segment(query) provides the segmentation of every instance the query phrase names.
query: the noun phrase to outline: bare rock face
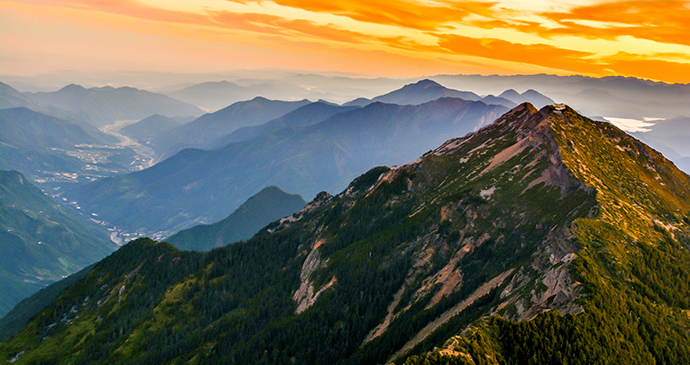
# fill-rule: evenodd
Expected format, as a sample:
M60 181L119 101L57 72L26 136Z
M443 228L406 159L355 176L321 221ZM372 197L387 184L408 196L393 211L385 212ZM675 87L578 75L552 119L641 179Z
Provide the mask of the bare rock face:
M159 270L152 258L128 281L120 300L81 308L70 330L93 330L81 318L105 318L107 336L112 339L105 351L89 351L92 337L59 327L46 329L46 325L102 286L114 292L124 286L123 276L137 268L143 256L127 245L56 302L62 305L47 312L49 316L31 324L19 341L0 344L0 353L11 359L24 349L23 357L38 360L62 337L81 339L79 353L107 356L87 360L108 362L107 354L124 354L138 360L147 358L149 349L164 343L156 362L186 361L315 364L404 362L407 356L412 364L424 363L426 354L460 356L470 363L493 361L518 362L526 351L536 351L535 360L547 353L556 364L560 355L580 359L580 354L599 354L589 347L597 338L608 342L611 363L624 363L631 349L643 351L639 363L662 363L654 354L690 354L684 350L690 321L687 314L688 281L666 280L671 272L690 278L690 179L658 154L609 125L590 121L566 106L547 106L539 110L524 103L485 128L448 142L408 164L392 168L378 167L354 180L343 193L333 196L322 194L300 212L269 225L250 240L197 256L171 251L165 254L177 264ZM551 323L548 340L526 349L511 345L512 338L520 338L520 344L535 343L538 324ZM179 344L191 349L188 355L173 351L166 339L193 339ZM646 330L665 320L667 336L659 331L651 341ZM567 338L573 342L555 344L545 351L538 346ZM163 299L139 300L156 289ZM51 341L43 343L36 329L51 336ZM147 310L128 305L135 302L152 305ZM176 336L167 337L159 328L171 328ZM112 336L116 328L129 342ZM154 242L141 247L162 250ZM133 264L121 257L130 252ZM136 319L120 324L119 318Z

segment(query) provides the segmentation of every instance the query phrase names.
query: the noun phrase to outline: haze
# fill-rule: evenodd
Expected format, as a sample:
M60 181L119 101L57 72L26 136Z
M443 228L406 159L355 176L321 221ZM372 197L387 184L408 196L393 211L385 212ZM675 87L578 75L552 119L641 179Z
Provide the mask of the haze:
M216 74L232 70L292 69L313 72L332 72L393 77L417 77L440 74L508 75L545 73L559 75L628 76L672 83L690 83L690 7L688 1L513 1L414 1L410 0L329 2L284 0L268 1L229 1L207 0L191 2L154 0L105 2L82 0L33 1L12 0L0 2L0 70L2 79L28 91L65 86L66 80L92 86L127 84L149 89L188 81L172 74ZM195 82L206 81L196 76Z

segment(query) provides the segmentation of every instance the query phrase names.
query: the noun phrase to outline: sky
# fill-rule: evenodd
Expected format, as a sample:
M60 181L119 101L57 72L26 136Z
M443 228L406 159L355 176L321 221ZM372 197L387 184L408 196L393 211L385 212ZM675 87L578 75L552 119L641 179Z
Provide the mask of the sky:
M64 70L90 72L131 71L185 73L213 72L237 69L285 68L322 72L332 71L391 77L412 77L442 74L512 75L545 73L558 75L629 76L671 83L690 83L690 1L508 0L482 1L426 0L277 0L271 1L215 0L1 0L0 5L0 74L27 77Z

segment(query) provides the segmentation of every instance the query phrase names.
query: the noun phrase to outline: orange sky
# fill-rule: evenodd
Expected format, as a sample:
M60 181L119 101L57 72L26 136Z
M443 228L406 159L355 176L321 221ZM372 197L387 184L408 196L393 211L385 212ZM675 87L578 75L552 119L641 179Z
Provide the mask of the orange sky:
M270 1L222 0L4 0L0 4L0 74L28 76L60 70L103 71L162 71L191 73L272 67L322 71L340 71L386 76L419 76L439 74L522 74L545 73L563 75L579 74L591 76L624 75L675 83L690 83L690 1L681 1L505 0L483 1L423 0L276 0Z

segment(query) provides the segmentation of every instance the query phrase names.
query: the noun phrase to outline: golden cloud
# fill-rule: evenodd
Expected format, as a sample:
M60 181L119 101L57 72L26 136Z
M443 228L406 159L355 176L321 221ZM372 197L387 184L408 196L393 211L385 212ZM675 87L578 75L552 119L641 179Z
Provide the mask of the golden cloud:
M544 36L563 35L570 35L611 39L622 36L628 36L663 43L690 45L690 4L686 1L678 0L651 1L647 0L631 0L627 1L615 1L586 6L577 7L568 12L546 12L539 15L556 22L563 27L551 29L536 26L532 30ZM595 27L587 22L597 22Z
M544 44L521 44L509 42L500 39L486 38L479 39L456 35L438 34L439 46L457 54L506 61L522 63L555 69L588 74L601 74L604 70L601 65L596 64L584 58L593 56L592 53L563 49Z
M432 31L437 30L444 24L450 22L458 22L471 14L476 14L484 16L492 16L495 2L473 1L462 1L440 0L433 2L422 2L410 0L375 0L371 1L361 0L339 1L305 0L273 0L276 4L288 7L300 9L312 12L334 14L347 17L359 21L376 24L391 25L420 30ZM258 2L255 0L229 0L245 4Z

